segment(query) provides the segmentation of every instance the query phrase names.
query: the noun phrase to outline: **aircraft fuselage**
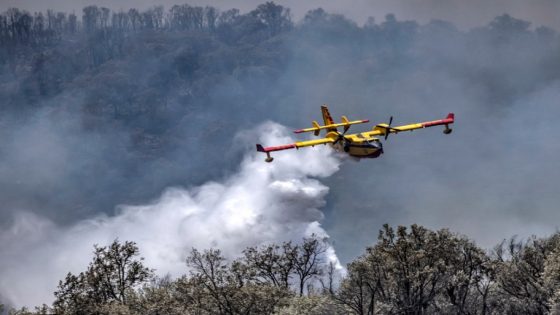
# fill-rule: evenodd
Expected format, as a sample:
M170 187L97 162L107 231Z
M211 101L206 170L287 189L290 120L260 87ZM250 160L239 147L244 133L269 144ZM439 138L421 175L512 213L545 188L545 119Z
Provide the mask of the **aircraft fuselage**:
M344 143L341 141L335 144L331 144L331 147L337 151L345 153L353 157L360 158L376 158L380 156L383 152L383 147L381 142L374 140L373 141L353 142L349 141Z

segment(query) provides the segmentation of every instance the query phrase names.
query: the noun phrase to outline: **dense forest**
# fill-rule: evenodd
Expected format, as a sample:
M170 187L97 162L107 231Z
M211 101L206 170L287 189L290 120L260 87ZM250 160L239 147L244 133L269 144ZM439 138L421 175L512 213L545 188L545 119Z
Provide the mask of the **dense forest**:
M96 6L86 6L80 14L51 11L32 13L14 8L0 14L0 143L0 204L0 228L8 227L18 210L37 212L62 226L100 213L113 214L116 204L145 202L169 185L193 185L234 172L246 150L255 144L232 139L237 132L272 117L287 125L307 126L307 113L316 111L327 91L355 114L369 113L370 102L389 103L421 82L442 83L429 90L448 94L459 89L462 97L444 97L435 106L428 92L419 93L391 107L396 111L418 114L427 108L444 108L451 98L463 109L466 117L482 117L480 133L464 146L495 146L493 142L484 143L489 120L498 121L517 105L516 101L560 79L560 38L556 31L503 14L482 27L461 31L450 22L435 20L423 25L387 14L384 21L367 20L363 25L320 9L309 11L301 21L292 21L289 8L268 2L243 15L236 9L221 11L215 8L185 5L119 12ZM560 234L520 242L513 239L486 251L470 239L446 230L433 230L414 224L408 228L384 226L376 243L347 265L347 271L337 270L325 257L326 240L315 238L248 248L235 260L226 259L219 249L193 249L185 260L185 276L176 278L162 276L142 262L140 250L131 239L96 245L90 265L80 274L69 273L54 293L54 303L33 309L9 310L6 304L1 311L16 314L474 314L546 314L560 312ZM523 190L524 201L531 198L533 190ZM341 201L349 214L355 206ZM507 143L511 148L523 142L515 139ZM541 132L537 125L532 125L532 134ZM319 81L332 83L320 87ZM309 102L314 108L302 108Z
M559 261L560 233L544 239L534 238L521 242L514 239L500 244L489 254L465 237L453 233L445 229L433 231L417 225L394 229L386 224L379 233L378 241L348 265L347 271L344 275L325 259L325 240L313 236L298 243L287 242L245 249L239 259L228 262L217 248L201 251L193 249L186 260L189 273L177 279L154 276L154 270L145 266L135 243L115 241L107 246L95 246L93 259L85 271L76 275L69 273L59 284L52 306L43 305L32 311L25 308L8 312L20 315L44 314L315 314L554 314L560 310L560 266Z

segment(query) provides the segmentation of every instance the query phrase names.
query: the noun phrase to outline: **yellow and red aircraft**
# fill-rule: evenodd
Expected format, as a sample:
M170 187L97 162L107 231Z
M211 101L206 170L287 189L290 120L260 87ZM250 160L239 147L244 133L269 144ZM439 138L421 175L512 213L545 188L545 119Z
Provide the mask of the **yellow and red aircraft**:
M326 134L324 138L315 140L303 141L285 145L267 147L257 144L257 151L266 153L266 162L272 162L273 158L271 157L270 152L290 149L296 149L323 144L330 144L335 150L347 153L352 157L361 158L378 158L383 152L383 147L381 141L375 136L383 136L386 141L389 134L401 132L442 125L445 126L444 134L449 134L453 131L448 126L454 122L454 113L449 113L445 119L437 120L394 127L390 126L394 117L390 116L389 123L376 124L371 131L346 135L351 125L366 123L370 120L361 120L349 121L346 116L342 116L342 123L335 123L330 114L328 109L325 105L321 107L324 123L324 125L319 125L317 121L312 121L313 127L304 129L295 130L294 133L314 132L315 137L319 135L321 130L326 130ZM338 127L343 127L343 132L338 131Z

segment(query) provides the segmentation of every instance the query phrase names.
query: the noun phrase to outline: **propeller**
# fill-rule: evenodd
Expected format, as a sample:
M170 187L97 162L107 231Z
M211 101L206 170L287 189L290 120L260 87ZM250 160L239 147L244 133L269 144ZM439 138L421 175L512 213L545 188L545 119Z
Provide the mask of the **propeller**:
M342 140L343 142L343 148L345 152L348 152L349 148L348 144L348 140L345 137L345 133L349 130L347 129L342 133L338 133L338 137L337 138L333 144L334 145L338 143L338 142Z
M382 128L385 130L384 134L384 138L386 141L388 137L392 130L393 131L396 133L397 133L402 130L400 130L396 128L391 127L393 120L393 116L390 116L389 122L388 124L384 124L376 125L376 127L381 128Z
M344 137L346 132L349 130L347 129L345 130L342 133L338 132L338 136L334 143L332 144L334 144L338 143L342 138L345 142L346 141L348 140Z
M393 116L390 116L390 119L388 125L385 130L386 130L384 139L387 140L388 137L390 133L391 129L391 125L393 120Z

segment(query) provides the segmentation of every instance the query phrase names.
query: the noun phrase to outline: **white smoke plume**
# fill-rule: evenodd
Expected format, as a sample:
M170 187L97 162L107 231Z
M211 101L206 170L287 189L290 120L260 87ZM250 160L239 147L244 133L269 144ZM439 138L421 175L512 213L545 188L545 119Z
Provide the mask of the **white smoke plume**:
M248 246L291 240L297 241L314 233L321 237L329 237L320 225L323 214L320 209L324 204L328 188L314 178L329 176L338 170L340 161L325 147L317 147L306 150L278 153L274 163L265 163L263 155L253 151L247 154L236 173L219 182L209 182L198 187L188 188L169 188L162 193L161 197L148 205L136 206L119 206L119 215L98 217L77 223L68 227L60 227L45 219L26 212L19 212L10 228L0 233L0 296L15 306L30 306L52 302L54 289L69 271L76 273L85 270L92 256L93 244L106 245L115 239L136 241L148 267L155 268L157 274L162 275L169 273L175 276L186 273L185 258L191 248L205 249L213 247L221 249L226 256L231 258L238 255ZM263 144L293 143L284 127L273 123L267 123L254 130L237 136L236 141L250 143L260 135ZM328 258L341 268L334 250L331 246L327 251Z

